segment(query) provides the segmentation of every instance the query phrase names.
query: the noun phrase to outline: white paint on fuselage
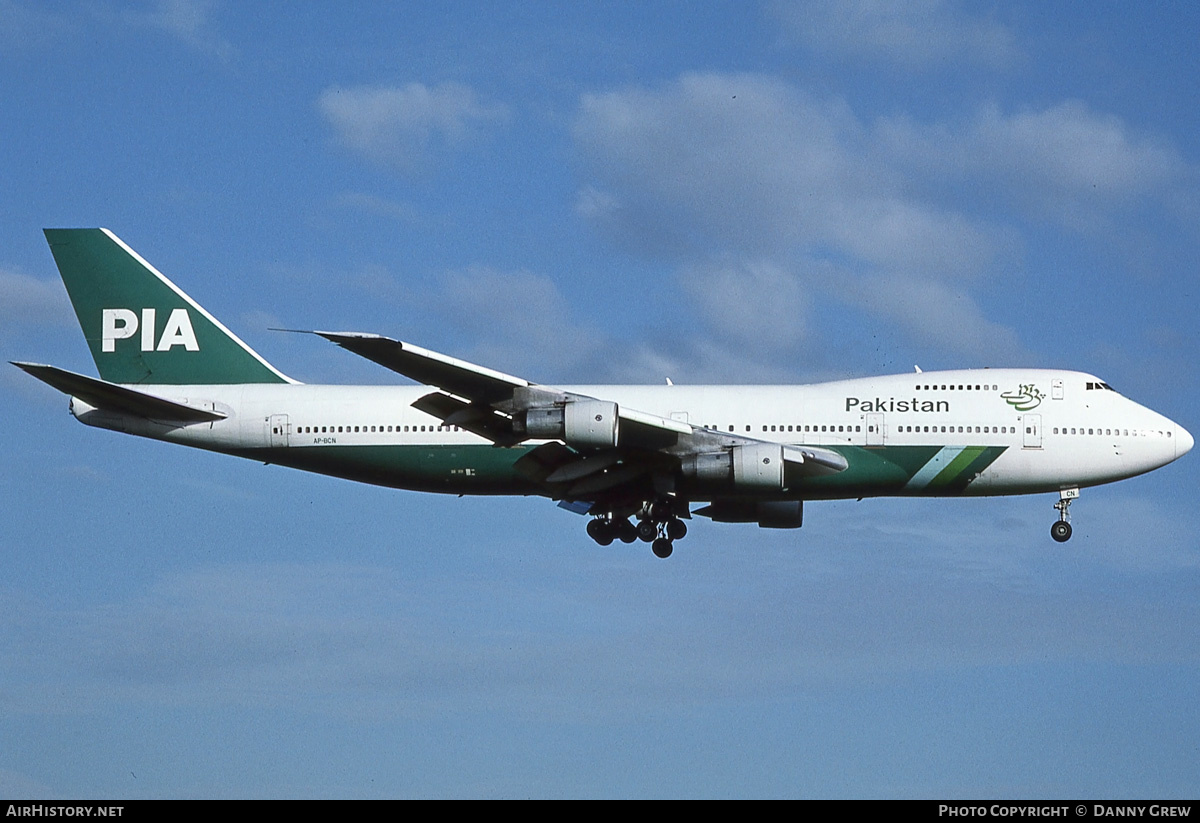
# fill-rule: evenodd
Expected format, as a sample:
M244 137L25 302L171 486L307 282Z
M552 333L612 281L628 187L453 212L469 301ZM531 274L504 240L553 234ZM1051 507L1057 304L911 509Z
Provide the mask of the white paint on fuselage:
M1192 435L1173 421L1102 386L1099 378L1079 372L1021 369L987 369L918 373L789 386L600 385L560 387L566 391L617 402L622 407L767 441L828 446L869 446L869 424L883 425L879 435L883 446L1005 446L1007 450L969 485L963 494L1007 494L1053 490L1104 483L1140 474L1169 463L1192 448ZM429 445L484 444L488 441L413 409L410 404L434 389L424 386L276 385L136 386L138 390L187 403L212 403L227 419L173 429L152 424L129 432L222 452L262 448L272 445L271 424L286 415L288 448L319 448L329 445Z

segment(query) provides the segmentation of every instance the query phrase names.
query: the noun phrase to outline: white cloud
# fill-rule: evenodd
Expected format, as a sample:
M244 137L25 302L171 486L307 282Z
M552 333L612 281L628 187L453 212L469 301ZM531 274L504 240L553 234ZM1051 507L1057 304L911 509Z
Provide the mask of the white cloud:
M594 213L602 206L609 217L622 221L621 229L648 222L658 233L667 234L673 225L682 227L673 242L704 242L693 231L725 243L774 246L833 231L825 206L829 190L861 192L870 182L871 170L855 166L846 147L858 139L859 125L839 103L823 103L774 79L750 75L688 74L659 90L633 89L584 97L575 127L576 137L606 188L594 187L587 201Z
M59 280L43 280L15 272L0 270L0 334L17 326L68 325L73 321L72 309L65 289Z
M1094 111L1081 101L1067 101L1042 110L1025 110L1008 114L995 105L982 106L970 120L957 124L919 124L908 118L889 118L878 123L879 148L889 156L889 163L913 178L937 185L964 183L979 184L1042 217L1051 216L1069 226L1082 227L1103 219L1114 210L1145 201L1169 202L1173 192L1195 177L1194 172L1174 147L1150 135L1139 134L1114 115Z
M805 336L809 302L797 278L769 260L745 263L686 268L681 274L685 292L712 329L740 348L761 349L785 349L795 345ZM769 300L763 300L763 295L770 295Z
M738 296L737 323L815 304L819 293L840 299L901 326L915 341L961 355L987 355L989 362L1029 362L1029 355L1010 328L989 318L973 290L1002 278L1023 255L1023 228L1049 220L1092 237L1108 231L1131 208L1177 209L1196 173L1171 144L1133 129L1117 117L1074 101L1011 113L987 104L967 118L923 124L902 116L865 122L838 98L821 98L781 80L757 74L687 74L655 88L636 87L583 96L573 130L587 173L575 205L581 217L638 252L677 262L683 279ZM718 294L693 298L719 333L730 331L735 311L711 311L722 299ZM794 327L769 326L775 345L799 339L803 313L792 311Z
M780 80L752 75L689 74L656 90L638 88L584 97L574 131L594 178L584 186L576 207L581 215L625 243L679 260L683 279L699 282L697 301L716 330L732 335L736 324L762 333L754 318L770 318L765 345L779 347L801 340L807 307L817 291L849 301L875 314L896 321L922 340L963 352L1019 352L1011 332L986 320L961 284L996 271L996 261L1013 254L1010 233L919 194L906 168L880 147L877 132L860 121L841 100L821 100ZM903 307L922 297L943 298L949 293L974 321L966 340L931 333ZM889 284L917 287L900 305L879 295L900 296ZM736 296L737 308L721 307L721 292Z
M414 81L399 87L374 86L332 87L321 93L317 104L321 113L335 130L340 141L348 147L378 162L406 171L414 170L435 145L460 145L486 126L504 120L508 113L503 105L483 102L472 88L451 81L431 87Z
M335 197L333 202L335 206L349 210L377 215L399 223L411 223L415 221L418 215L417 209L409 203L397 201L363 192L346 191Z
M856 58L876 58L915 68L941 65L951 61L997 67L1011 63L1018 55L1014 34L1008 27L994 20L970 14L960 8L958 3L941 0L910 0L900 3L883 0L808 0L803 3L776 3L772 7L775 17L784 25L786 33L811 49Z
M211 0L157 0L148 11L128 11L125 16L134 23L159 30L177 38L191 47L224 60L233 57L235 47L219 33L211 17L216 4Z
M992 366L1021 366L1033 362L1033 357L1023 345L1012 328L988 319L973 298L964 291L934 280L872 276L847 283L855 302L878 316L889 318L900 325L916 340L940 350L954 351L969 357L975 362Z
M751 255L830 252L867 264L958 277L988 266L997 251L990 227L907 194L904 176L874 149L871 133L840 100L823 101L777 80L753 75L688 74L658 90L634 89L584 97L574 131L600 184L592 184L580 199L580 212L628 238L673 249L686 248L692 252L735 249Z
M479 341L470 354L490 367L513 370L525 378L540 382L549 382L570 374L579 374L581 365L590 360L604 344L602 336L593 328L577 319L554 282L548 277L526 271L501 271L480 265L443 275L438 301L447 320L468 332L471 339Z

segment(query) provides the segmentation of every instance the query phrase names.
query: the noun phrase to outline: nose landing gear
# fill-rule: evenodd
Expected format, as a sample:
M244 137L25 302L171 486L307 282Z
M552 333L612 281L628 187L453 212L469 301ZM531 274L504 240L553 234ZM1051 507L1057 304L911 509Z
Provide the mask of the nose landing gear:
M1059 520L1052 524L1050 531L1052 537L1056 542L1063 543L1070 539L1072 532L1070 521L1069 509L1071 502L1079 497L1079 488L1073 488L1060 491L1060 500L1054 504L1054 508L1059 511Z

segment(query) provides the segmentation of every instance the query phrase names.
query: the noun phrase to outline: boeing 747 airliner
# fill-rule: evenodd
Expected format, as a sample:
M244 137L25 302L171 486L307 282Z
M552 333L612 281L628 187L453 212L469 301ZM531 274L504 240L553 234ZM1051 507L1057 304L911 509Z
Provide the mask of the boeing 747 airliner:
M794 386L545 386L376 334L322 331L312 333L417 382L420 386L304 385L282 374L107 229L58 229L45 232L101 379L29 362L13 364L70 396L70 412L84 424L387 487L454 494L541 495L589 518L587 533L598 543L647 541L659 557L668 557L693 515L772 528L800 528L805 501L880 496L959 496L1057 493L1051 535L1061 543L1071 536L1069 507L1081 488L1129 478L1168 464L1192 449L1194 439L1183 427L1121 395L1097 376L1071 371L1004 368L915 373Z

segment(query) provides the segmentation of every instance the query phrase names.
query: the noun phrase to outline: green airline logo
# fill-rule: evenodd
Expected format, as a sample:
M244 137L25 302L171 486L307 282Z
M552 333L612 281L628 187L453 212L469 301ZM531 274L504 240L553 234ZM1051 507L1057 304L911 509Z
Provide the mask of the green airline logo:
M1032 384L1021 384L1017 390L1005 392L1000 395L1008 404L1021 411L1027 411L1037 407L1044 397L1043 393Z

